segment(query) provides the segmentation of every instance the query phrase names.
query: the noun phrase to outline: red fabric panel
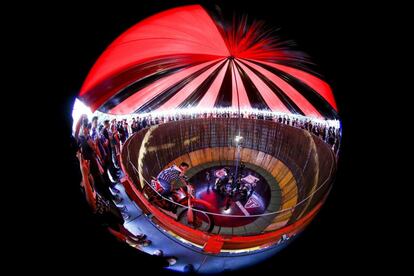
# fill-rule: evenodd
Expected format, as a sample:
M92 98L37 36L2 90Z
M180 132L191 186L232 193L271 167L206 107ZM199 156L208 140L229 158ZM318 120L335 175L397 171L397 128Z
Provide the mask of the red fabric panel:
M217 59L216 56L203 55L181 54L183 55L161 56L145 60L138 63L121 72L112 75L93 87L79 98L94 111L118 93L118 92L132 84L136 81L142 79L160 72L167 71L179 67L186 68Z
M133 26L114 41L104 52L99 58L89 73L81 89L81 97L97 84L115 74L126 69L140 61L159 56L187 54L199 54L217 56L228 56L229 52L223 39L214 22L205 10L199 5L191 5L172 9L159 13L144 20Z
M226 61L222 61L207 70L190 82L179 91L169 100L167 102L157 109L157 111L163 111L175 109L178 106L188 97L189 97L194 90L215 70Z
M158 95L166 89L197 71L217 61L215 60L203 63L189 68L169 76L156 81L144 88L138 91L117 105L117 106L110 110L109 114L127 114L132 113L148 101Z
M198 104L197 107L202 108L213 108L219 92L225 75L227 69L229 65L229 62L226 62L226 63L221 70L212 84Z
M291 75L306 84L313 89L319 94L337 111L337 106L334 98L333 93L330 87L327 83L313 75L304 71L284 65L267 62L265 62L258 60L254 60L256 61L268 65L285 72Z
M240 108L244 108L248 109L251 108L250 102L248 98L247 93L243 84L241 77L234 64L232 60L231 66L232 65L233 78L232 79L232 108L237 109L239 104L240 104Z
M236 61L239 66L243 69L252 81L262 96L266 103L272 111L280 112L291 113L287 107L282 103L278 97L260 78L248 68L244 65L241 63Z
M324 118L316 109L311 103L309 103L303 95L285 81L278 76L265 69L262 67L250 62L246 60L242 60L247 64L258 71L270 80L282 90L288 97L292 99L299 108L303 111L306 116L310 116L320 118Z

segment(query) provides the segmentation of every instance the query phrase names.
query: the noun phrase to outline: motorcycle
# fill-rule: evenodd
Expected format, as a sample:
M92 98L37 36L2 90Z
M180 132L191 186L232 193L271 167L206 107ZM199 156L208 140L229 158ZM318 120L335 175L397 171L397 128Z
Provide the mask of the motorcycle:
M170 197L161 196L164 189L156 178L153 177L150 185L145 186L144 191L148 198L148 201L160 208L167 214L183 224L202 231L211 232L214 227L214 219L213 215L209 214L215 212L215 207L208 202L201 199L197 199L195 196L195 191L193 185L183 178L184 186L177 188L173 190Z

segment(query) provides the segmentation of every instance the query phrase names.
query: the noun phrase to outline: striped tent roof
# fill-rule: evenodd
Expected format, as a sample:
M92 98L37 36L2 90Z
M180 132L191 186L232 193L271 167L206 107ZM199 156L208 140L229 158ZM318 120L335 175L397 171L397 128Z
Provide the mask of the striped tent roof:
M191 5L168 10L152 16L136 24L116 39L99 58L89 73L81 89L80 99L94 110L117 115L165 111L183 108L200 108L205 109L226 107L265 110L303 115L312 117L333 119L337 117L337 108L330 86L314 74L309 71L295 65L300 58L263 32L259 23L247 25L246 20L231 28L223 27L222 23L215 21L200 5Z

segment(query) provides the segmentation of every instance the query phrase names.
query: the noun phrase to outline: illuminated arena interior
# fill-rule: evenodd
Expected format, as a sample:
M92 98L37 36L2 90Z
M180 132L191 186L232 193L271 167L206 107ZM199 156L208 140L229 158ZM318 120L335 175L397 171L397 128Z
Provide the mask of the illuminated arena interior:
M277 253L308 225L320 209L330 190L336 170L341 131L336 105L330 86L313 72L298 64L304 64L302 56L289 51L281 44L261 34L261 24L242 22L241 26L229 28L219 23L200 5L180 7L159 13L136 24L115 40L98 59L85 81L74 109L74 135L80 144L79 157L87 199L89 190L106 191L99 196L109 201L123 217L119 226L109 229L117 238L148 254L175 257L168 269L182 272L215 273L238 269L258 263ZM180 164L188 164L188 169L174 185L172 194L167 194L159 178L160 173ZM150 243L134 242L133 235L145 234ZM95 209L98 201L95 191L88 197Z
M126 185L132 185L131 189L139 192L145 195L145 188L158 173L169 166L183 162L190 164L190 169L187 174L194 183L197 197L212 203L214 209L210 210L215 225L210 234L249 236L273 231L302 218L319 204L327 193L335 168L335 155L329 146L306 131L265 120L240 119L236 118L204 118L166 123L143 130L127 141L123 149L122 159L125 171L132 181ZM238 155L240 160L246 167L243 177L254 174L261 179L250 200L252 207L245 209L246 201L235 199L231 204L229 209L225 210L224 198L218 192L213 190L214 181L210 180L210 190L204 171L211 169L209 174L214 175L214 169L235 166ZM223 249L248 248L264 244L251 242L246 244L223 244ZM243 138L242 148L238 154L236 138L238 129L232 126L240 124L240 133ZM277 242L271 238L267 242ZM189 241L198 242L189 237ZM143 204L148 201L143 197ZM207 241L199 242L201 246ZM170 220L166 215L164 219Z

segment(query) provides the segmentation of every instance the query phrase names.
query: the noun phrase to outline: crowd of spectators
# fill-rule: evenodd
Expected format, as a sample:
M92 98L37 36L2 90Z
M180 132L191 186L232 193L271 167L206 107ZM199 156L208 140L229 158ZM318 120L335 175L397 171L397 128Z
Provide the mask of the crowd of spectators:
M151 241L142 233L135 235L128 231L123 225L129 218L127 207L122 204L123 200L116 185L122 175L120 155L122 147L129 136L147 127L173 121L202 118L239 118L238 112L217 112L185 114L138 116L120 119L94 116L90 121L86 115L82 115L76 124L73 139L77 154L76 155L82 176L81 187L87 201L93 212L97 215L108 230L120 240L138 248L151 245ZM307 130L320 138L331 146L333 150L337 153L339 146L341 133L340 128L331 125L322 120L314 120L308 117L291 116L284 114L280 115L271 113L252 113L243 112L240 117L245 118L274 121L283 124ZM164 258L171 266L176 262L176 258L172 257ZM162 253L154 255L162 256Z
M86 115L82 115L77 123L74 135L74 139L76 150L76 154L82 176L81 187L87 201L92 210L97 216L100 222L106 226L113 233L117 233L116 236L128 243L138 246L147 246L151 243L144 234L134 235L123 227L125 220L129 219L126 206L122 204L123 198L119 195L120 191L115 187L121 175L119 157L121 144L127 139L128 131L125 131L125 121L119 122L115 120L111 122L105 121L100 126L98 123L98 117L93 117L90 123Z
M81 189L91 210L96 216L100 224L107 228L107 230L119 240L129 245L138 249L151 245L151 242L144 233L134 234L127 230L124 226L125 221L129 219L128 210L123 201L119 191L116 187L117 183L122 176L122 172L120 168L120 158L121 148L131 133L127 120L108 120L98 123L98 117L94 116L90 122L86 115L82 115L76 125L73 137L73 145L76 151L76 155L81 173ZM160 249L153 254L163 259L166 266L174 265L178 258L171 256L165 256Z
M246 118L264 120L269 120L299 128L309 131L331 146L332 150L337 153L340 145L341 135L341 131L339 126L334 126L329 124L324 120L318 120L308 117L292 115L272 113L241 112L240 115L242 118ZM232 111L228 111L226 112L210 112L187 114L183 113L179 113L171 115L160 115L156 116L152 115L131 117L130 122L130 127L128 127L127 119L123 119L123 124L126 137L129 135L149 126L156 125L163 123L188 119L205 118L239 118L238 112Z

